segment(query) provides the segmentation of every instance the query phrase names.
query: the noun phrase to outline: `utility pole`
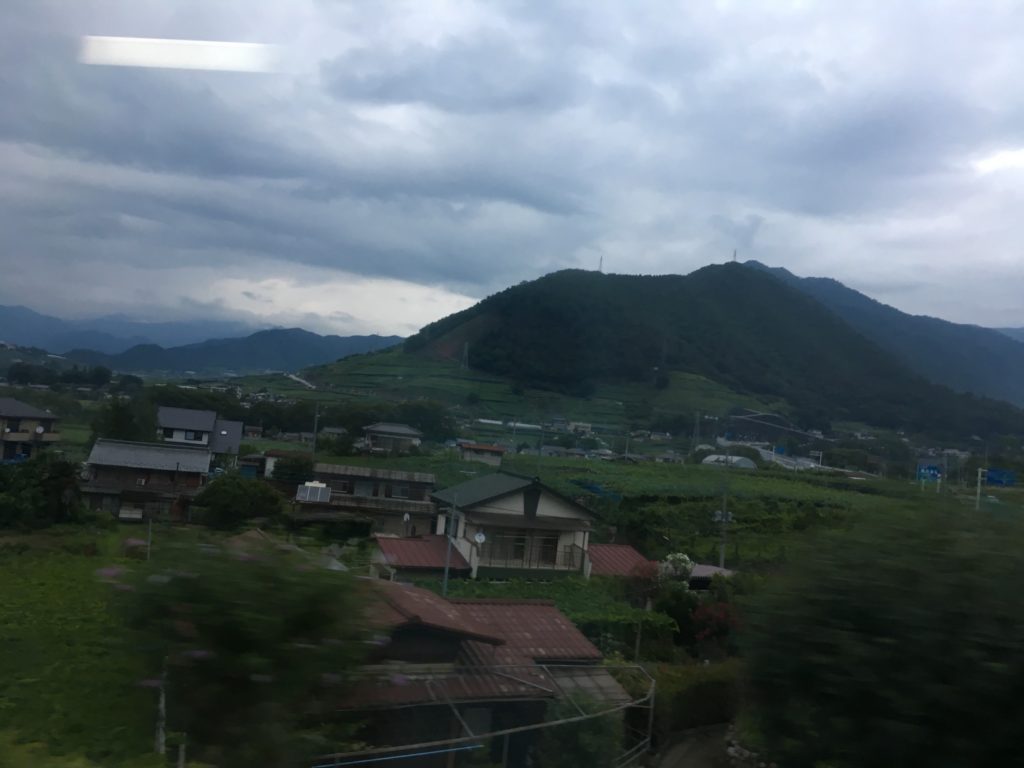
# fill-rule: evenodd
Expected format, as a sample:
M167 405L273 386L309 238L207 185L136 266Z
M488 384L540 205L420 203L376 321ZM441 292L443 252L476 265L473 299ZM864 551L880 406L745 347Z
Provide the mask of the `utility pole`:
M977 471L977 480L976 491L975 510L980 511L981 497L982 481L986 471L985 469L979 467Z
M722 494L722 508L715 515L715 520L720 523L719 567L725 569L725 555L727 539L727 527L732 518L728 510L728 475L731 462L731 445L726 445L726 455L725 478L723 479Z
M443 577L442 592L443 597L447 596L448 583L451 558L453 543L453 538L457 533L457 497L453 497L452 505L445 521L448 536L445 565Z
M316 447L317 443L318 431L319 409L319 405L317 402L315 405L312 445L312 457L315 464Z

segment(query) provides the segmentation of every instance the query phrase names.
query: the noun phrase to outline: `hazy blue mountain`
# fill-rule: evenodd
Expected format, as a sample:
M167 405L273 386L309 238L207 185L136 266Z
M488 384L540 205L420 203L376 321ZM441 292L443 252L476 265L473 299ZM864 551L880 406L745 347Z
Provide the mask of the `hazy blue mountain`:
M254 329L241 323L231 321L207 320L164 322L140 322L118 314L86 320L67 320L39 313L23 306L0 306L0 340L23 346L39 347L58 354L74 349L87 349L108 354L115 354L140 344L157 344L172 346L198 342L205 339L242 336L252 333Z
M994 330L996 330L1016 340L1024 342L1024 328L999 328Z
M402 341L402 337L373 335L343 337L334 335L322 336L300 328L263 330L241 338L212 339L197 343L167 348L153 344L138 345L118 354L112 355L84 349L73 350L66 355L72 361L92 365L103 365L117 371L138 372L157 371L177 373L192 371L199 373L214 373L228 371L243 373L276 370L290 371L334 361L349 355L373 351L395 345Z

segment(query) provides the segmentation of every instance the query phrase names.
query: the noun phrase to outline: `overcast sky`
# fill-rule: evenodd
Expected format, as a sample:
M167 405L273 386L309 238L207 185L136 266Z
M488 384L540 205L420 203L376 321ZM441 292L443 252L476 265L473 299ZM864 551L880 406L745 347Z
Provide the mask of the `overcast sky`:
M1024 5L1006 2L641 2L336 2L33 0L7 5L0 34L0 301L72 318L120 311L142 318L225 317L344 333L406 333L511 284L568 266L633 273L682 273L738 254L805 275L831 276L905 311L988 325L1023 325L1021 238L1024 185ZM90 66L78 61L82 34L258 42L280 45L280 72L259 74Z

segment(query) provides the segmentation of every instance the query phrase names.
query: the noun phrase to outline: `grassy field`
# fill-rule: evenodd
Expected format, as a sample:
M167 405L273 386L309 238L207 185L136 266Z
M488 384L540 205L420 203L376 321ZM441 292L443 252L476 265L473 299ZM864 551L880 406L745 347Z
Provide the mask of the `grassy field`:
M462 368L457 362L404 353L396 348L380 352L350 357L337 363L308 369L302 374L319 388L313 391L283 376L254 376L237 379L235 383L252 392L263 390L292 399L316 399L322 401L432 399L457 408L459 416L531 423L546 421L556 416L575 421L583 421L620 431L633 420L662 415L690 414L697 411L714 415L723 414L733 407L778 408L782 404L765 402L735 392L699 376L673 372L670 385L663 389L638 383L602 384L587 398L571 397L548 391L531 389L515 392L510 380Z
M53 754L84 754L106 766L117 766L150 750L155 710L155 692L139 685L145 674L124 651L125 633L108 606L108 586L98 581L96 570L116 562L118 533L92 533L76 529L14 534L0 535L0 723L20 739L45 743Z
M819 530L848 526L864 515L879 513L896 514L954 504L968 512L974 507L971 488L944 488L940 494L907 482L882 480L854 480L838 475L777 470L748 471L696 465L606 462L597 460L543 458L534 456L509 456L502 469L528 476L537 476L563 494L581 500L600 514L596 540L630 542L650 557L659 557L671 551L684 551L702 562L717 562L721 530L713 518L725 503L734 518L727 531L727 564L741 568L772 569ZM430 456L391 458L317 456L319 461L434 473L439 488L449 486L495 470L478 462L461 462L454 451ZM985 513L1012 514L1021 512L1021 493L998 492L999 503L985 502Z

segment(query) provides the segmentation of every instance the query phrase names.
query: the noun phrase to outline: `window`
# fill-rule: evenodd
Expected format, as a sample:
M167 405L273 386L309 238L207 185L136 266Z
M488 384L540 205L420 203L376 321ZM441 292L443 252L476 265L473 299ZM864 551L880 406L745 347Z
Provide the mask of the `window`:
M165 439L172 439L174 436L174 432L173 428L163 428L162 432Z
M136 485L139 486L145 486L147 482L147 478L143 477L140 477L136 479Z
M201 441L205 433L198 431L191 431L187 430L185 433L185 440L194 441Z
M19 432L21 427L20 420L16 419L8 419L6 427L7 431L14 432Z
M409 488L406 486L392 486L392 491L391 495L395 498L405 499L409 498Z

